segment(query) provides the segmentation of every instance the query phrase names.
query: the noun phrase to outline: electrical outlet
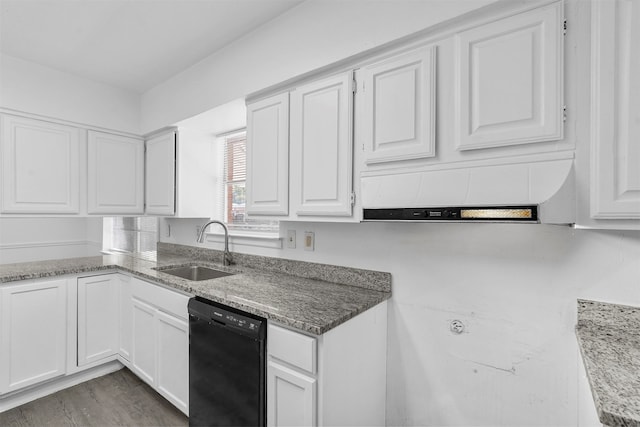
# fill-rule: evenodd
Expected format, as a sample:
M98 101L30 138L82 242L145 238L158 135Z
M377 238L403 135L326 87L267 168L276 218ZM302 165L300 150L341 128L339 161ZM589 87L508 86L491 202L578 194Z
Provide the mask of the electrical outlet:
M296 247L296 231L294 230L288 230L287 233L287 247L290 249L295 249Z
M314 232L305 232L304 245L304 250L309 251L314 251L315 240L314 236Z

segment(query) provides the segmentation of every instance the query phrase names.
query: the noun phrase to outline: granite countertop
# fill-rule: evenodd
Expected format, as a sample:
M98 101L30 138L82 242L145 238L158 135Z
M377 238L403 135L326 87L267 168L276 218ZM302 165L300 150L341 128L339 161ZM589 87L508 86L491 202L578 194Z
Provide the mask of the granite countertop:
M305 332L317 335L324 333L366 310L390 298L391 275L387 273L272 258L240 255L238 265L228 267L201 260L220 251L204 249L197 253L198 249L173 244L170 252L159 251L155 261L128 255L109 255L0 265L0 284L10 282L71 274L93 273L106 270L119 270L191 294L196 295L264 317ZM204 265L234 274L220 278L202 281L192 281L163 273L155 269L173 265L195 265Z
M635 307L584 300L578 300L578 322L576 328L577 338L600 421L607 426L640 426L640 307Z

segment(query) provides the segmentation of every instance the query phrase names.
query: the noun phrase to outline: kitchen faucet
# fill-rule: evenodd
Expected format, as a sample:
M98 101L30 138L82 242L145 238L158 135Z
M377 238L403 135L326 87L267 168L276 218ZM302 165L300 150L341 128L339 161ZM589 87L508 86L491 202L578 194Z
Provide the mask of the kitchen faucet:
M204 233L206 229L209 225L214 223L218 224L222 226L224 230L224 248L223 265L228 266L234 264L233 259L228 247L229 235L227 226L222 221L216 220L210 220L202 227L198 235L197 240L198 244L203 242Z

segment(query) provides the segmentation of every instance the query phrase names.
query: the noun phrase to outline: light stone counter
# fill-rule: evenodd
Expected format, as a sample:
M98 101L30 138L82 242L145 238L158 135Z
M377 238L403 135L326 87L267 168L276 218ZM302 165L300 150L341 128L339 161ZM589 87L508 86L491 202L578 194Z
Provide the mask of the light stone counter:
M578 322L576 328L576 334L600 421L607 426L615 427L640 426L640 308L578 299Z
M366 310L391 297L391 275L387 273L272 258L233 254L239 264L227 268L210 260L221 259L219 251L176 245L160 244L156 262L126 255L111 255L0 265L0 283L43 278L71 274L78 275L110 270L125 271L141 278L265 317L296 329L317 335L322 334ZM204 265L235 274L230 276L198 282L179 278L153 269L157 267L190 264Z

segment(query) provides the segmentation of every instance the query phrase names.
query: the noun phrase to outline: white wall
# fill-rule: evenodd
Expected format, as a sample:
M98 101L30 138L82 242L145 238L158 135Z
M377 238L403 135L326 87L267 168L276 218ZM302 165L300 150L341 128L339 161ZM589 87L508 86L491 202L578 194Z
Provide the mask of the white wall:
M93 126L131 133L140 134L140 95L135 93L83 78L31 62L0 53L0 107Z
M0 222L0 264L75 257L99 255L102 248L102 218L81 217L37 218L1 217Z
M488 224L355 224L281 223L281 236L290 228L296 231L299 249L270 249L231 243L232 251L387 271L393 274L393 295L389 306L387 390L387 425L410 425L575 426L584 412L578 399L578 379L582 373L574 331L576 320L576 299L587 298L640 306L640 231L594 231L542 225ZM230 71L208 60L143 96L143 106L160 94L185 104L156 111L144 109L144 127L201 107L205 96L210 100L226 98L226 92L258 90L250 85L268 84L305 71L306 66L320 66L344 56L354 45L362 48L365 38L377 36L373 26L343 47L329 31L327 36L334 46L318 44L306 29L301 27L300 59L294 54L297 37L286 42L281 58L292 64L292 74L263 58L266 76L256 76L239 66L238 79L248 78L246 84L229 77L230 88L219 88L204 75L221 76ZM579 148L589 141L589 85L584 70L589 68L589 8L579 8L580 2L568 2L571 32L568 36L567 99L577 120L567 132ZM161 241L195 245L195 227L202 221L170 220L172 236L167 236L167 221L161 223ZM301 248L304 231L315 231L315 252L306 252ZM253 46L269 47L249 38L237 43L238 53L251 53ZM456 318L466 325L465 333L453 336L448 325ZM275 28L254 33L273 41L279 33ZM301 20L304 12L323 6L307 4L293 10ZM392 28L382 31L399 32L400 21L389 19ZM291 21L281 31L285 33L294 26ZM304 22L313 28L313 20L308 16ZM323 46L306 51L304 45ZM316 64L311 56L317 52L320 59ZM193 88L185 81L195 76ZM201 85L203 98L194 92ZM208 245L221 250L221 243ZM345 29L338 25L334 30L339 33ZM588 168L582 174L588 178Z
M309 1L305 2L195 65L143 94L142 99L142 131L146 133L171 124L310 71L423 29L494 2L496 0L468 0L462 1L440 0L419 1L411 0L334 0L330 1Z
M588 298L640 306L640 231L612 232L575 229L557 226L500 224L400 224L369 223L354 224L282 223L281 234L293 228L298 236L297 249L270 250L232 245L231 250L391 272L393 279L388 328L387 425L463 425L522 426L526 425L569 426L577 423L577 347L574 332L577 298ZM172 220L172 238L162 237L163 241L195 245L195 221ZM301 248L304 231L315 231L315 252L306 252ZM449 332L449 323L455 319L464 321L466 333L454 335Z

